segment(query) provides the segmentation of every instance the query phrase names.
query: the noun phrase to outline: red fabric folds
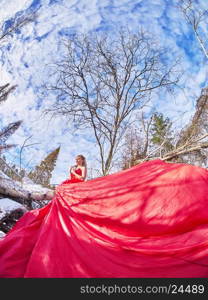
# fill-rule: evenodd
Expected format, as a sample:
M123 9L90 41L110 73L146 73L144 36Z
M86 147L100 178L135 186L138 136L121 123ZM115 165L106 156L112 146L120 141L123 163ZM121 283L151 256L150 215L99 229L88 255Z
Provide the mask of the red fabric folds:
M59 185L56 190L56 194L51 202L43 208L27 212L0 243L0 277L17 277L84 278L99 277L108 278L131 277L142 278L167 277L172 278L193 277L208 278L208 171L202 168L186 164L167 163L159 160L154 160L111 175L84 182L64 184Z
M67 179L60 184L68 184L82 182L85 180L77 178L72 172L70 175L70 177L71 178ZM75 169L75 173L81 176L82 172L81 169L77 169L76 171Z

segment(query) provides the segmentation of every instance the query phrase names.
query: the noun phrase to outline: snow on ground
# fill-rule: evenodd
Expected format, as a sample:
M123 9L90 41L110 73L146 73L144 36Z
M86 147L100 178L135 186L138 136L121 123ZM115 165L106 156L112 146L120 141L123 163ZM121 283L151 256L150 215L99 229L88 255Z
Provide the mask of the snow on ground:
M23 183L13 180L0 171L0 185L1 185L12 194L13 193L14 195L17 194L23 197L23 199L27 198L29 192L30 193L38 193L43 194L50 190L41 186L42 185L35 184L28 178L24 178ZM21 204L11 199L7 196L4 198L0 198L0 220L8 213L17 209L20 209L24 211L27 211L25 207ZM39 207L38 205L34 203L34 208Z
M25 178L23 181L23 184L20 186L25 190L27 190L31 192L37 192L44 193L48 191L50 189L42 187L41 185L33 183L29 178Z
M13 210L18 209L20 208L25 210L25 207L21 204L15 201L10 199L11 198L1 198L0 200L0 204L1 208L5 210L7 212L9 212Z
M0 239L2 239L6 234L4 232L0 231Z
M6 212L3 208L3 206L2 208L0 203L0 220L5 217L6 213ZM0 200L1 200L1 199L0 198Z
M9 213L13 211L20 210L24 213L28 210L21 204L8 198L1 198L0 201L0 220L1 220ZM5 235L5 233L1 231L0 232L0 239L2 239Z
M9 179L9 177L4 173L0 170L0 178L3 177L1 178L5 178Z
M23 193L25 196L30 192L45 193L50 190L49 189L41 186L42 185L36 184L34 184L29 178L25 178L22 183L17 181L6 178L6 176L2 177L0 173L0 184L2 183L3 186L8 190L19 191L17 192Z
M21 204L15 201L10 199L11 198L1 198L0 201L0 219L1 219L8 213L17 209L20 209L24 211L25 212L27 211L25 207Z
M37 192L44 193L48 191L48 188L45 188L43 187L39 184L35 184L30 178L26 177L23 178L23 182L22 183L18 181L13 180L9 177L3 172L0 169L0 182L1 180L1 179L5 181L3 182L7 182L3 179L8 179L6 186L9 188L15 188L15 190L24 190L30 192Z

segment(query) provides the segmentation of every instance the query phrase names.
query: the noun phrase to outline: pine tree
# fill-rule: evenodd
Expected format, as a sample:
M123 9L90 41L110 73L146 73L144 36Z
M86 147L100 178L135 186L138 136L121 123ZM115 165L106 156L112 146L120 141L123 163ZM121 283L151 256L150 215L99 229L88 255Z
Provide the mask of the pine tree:
M14 180L21 181L22 176L21 175L20 173L19 175L19 171L14 163L12 166L7 163L5 157L0 157L0 169L3 173L9 177Z
M50 180L52 176L52 171L54 170L60 149L60 147L58 147L58 148L51 152L45 159L41 161L40 165L36 166L34 171L31 171L28 175L28 176L34 183L39 184L40 184L45 187L51 187L50 184Z
M13 92L16 87L16 85L10 86L10 84L8 83L6 84L5 84L1 86L0 87L0 103L1 103L7 100L8 97L11 92Z
M17 121L12 123L11 123L2 129L1 128L0 135L0 154L2 150L5 151L5 150L13 147L17 145L11 144L6 144L7 139L18 129L22 122L23 121ZM0 157L0 170L3 172L12 179L16 180L21 181L21 177L18 173L18 170L15 165L11 166L11 165L7 163L5 157Z
M18 121L11 123L5 127L0 131L0 153L2 149L3 150L4 150L12 147L16 145L11 144L7 145L5 143L8 138L18 129L22 122L22 121L18 120L20 121Z
M0 154L2 150L5 150L15 146L16 145L6 145L5 142L9 137L11 135L18 129L22 122L23 121L16 121L18 122L11 123L0 131ZM6 101L9 95L16 87L17 86L10 86L9 84L5 84L5 85L0 86L0 104L5 101Z
M171 128L172 124L169 118L165 118L163 114L156 112L147 118L142 117L139 121L139 126L137 129L129 128L125 137L125 142L124 146L122 150L121 161L121 166L123 170L130 167L145 159L150 158L153 156L158 157L162 156L173 149L172 140L173 132L172 134Z
M153 122L151 128L151 136L152 134L151 141L153 145L155 145L159 146L162 145L162 151L164 152L172 150L173 146L171 142L172 140L172 135L171 130L172 122L168 119L170 118L164 118L164 115L161 113L155 113L153 116Z

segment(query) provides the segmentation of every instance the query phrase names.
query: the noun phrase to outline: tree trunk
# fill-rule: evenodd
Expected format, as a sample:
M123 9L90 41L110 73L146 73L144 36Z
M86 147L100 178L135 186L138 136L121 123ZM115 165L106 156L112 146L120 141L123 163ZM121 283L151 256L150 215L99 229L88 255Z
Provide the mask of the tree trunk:
M3 196L11 197L11 198L19 203L24 204L30 204L32 200L33 201L44 200L51 200L53 196L53 191L50 189L46 189L44 188L43 192L36 192L27 190L23 188L19 184L14 181L10 179L0 177L0 194Z

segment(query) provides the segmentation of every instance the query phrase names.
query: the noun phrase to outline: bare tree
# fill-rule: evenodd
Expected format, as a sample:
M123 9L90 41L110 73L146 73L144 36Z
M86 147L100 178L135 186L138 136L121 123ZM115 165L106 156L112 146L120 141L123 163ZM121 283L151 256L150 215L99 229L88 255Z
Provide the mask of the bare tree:
M134 124L130 125L125 134L124 139L124 143L122 144L122 148L120 160L120 165L122 169L126 169L134 165L137 160L140 160L145 158L148 157L151 146L151 128L154 115L152 114L148 116L146 116L143 111L141 114L137 114L136 118L136 122Z
M179 0L178 6L181 11L187 22L192 28L195 36L206 58L208 59L208 34L207 30L208 22L208 9L203 9L203 7L201 7L199 2L194 0Z
M108 174L111 168L113 159L117 151L122 138L129 125L132 113L137 109L141 109L147 102L150 98L152 91L164 87L170 87L178 82L179 74L175 72L179 62L175 59L173 64L169 66L167 60L163 60L166 50L160 48L147 34L141 31L136 34L132 34L126 31L121 31L113 40L108 36L73 36L64 42L66 53L63 59L55 64L52 75L53 83L49 85L45 86L47 94L51 92L56 95L56 102L46 112L51 113L55 116L59 115L67 117L74 122L75 127L82 128L91 128L99 149L100 159L103 175Z
M33 146L38 144L40 143L34 143L26 145L28 144L26 144L28 140L32 138L32 134L31 136L27 137L24 141L20 148L19 157L19 167L20 173L23 169L22 168L22 153L25 148Z
M203 167L208 168L208 88L203 88L200 96L197 100L195 112L188 125L183 128L179 131L175 132L169 131L169 121L165 124L163 121L161 125L168 125L165 129L166 133L163 131L162 127L157 125L157 129L162 129L156 136L156 140L152 138L155 135L152 136L151 124L149 132L149 151L140 156L136 159L134 159L132 165L134 165L142 162L148 160L160 158L162 160L177 162L189 163ZM151 143L157 141L158 140L158 147L150 147ZM149 119L145 120L144 121L146 129L149 123ZM130 141L127 148L129 150Z
M37 16L38 16L37 11L36 9L36 11L32 11L31 13L24 15L26 14L21 14L18 16L14 17L9 20L5 21L7 22L1 20L0 23L0 47L4 43L18 30L19 30L26 25L36 20Z
M132 127L127 130L125 135L124 138L124 142L122 146L123 150L121 154L121 156L119 164L122 169L127 169L134 165L134 162L137 160L142 158L143 148L143 142L144 142L142 137L139 133L137 129Z
M194 163L196 162L202 166L208 166L208 154L207 150L208 142L208 88L203 88L200 97L197 99L195 112L192 118L187 126L181 130L176 146L176 148L180 151L187 149L194 149L191 151L189 151L187 156L180 155L184 162Z

